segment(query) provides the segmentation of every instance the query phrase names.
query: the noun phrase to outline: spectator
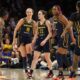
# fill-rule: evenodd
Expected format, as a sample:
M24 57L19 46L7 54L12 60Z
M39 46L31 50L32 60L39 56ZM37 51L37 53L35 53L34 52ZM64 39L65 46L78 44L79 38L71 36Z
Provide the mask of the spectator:
M12 31L13 31L16 25L14 18L10 18L9 22L9 26L10 26Z
M11 59L12 53L11 55L12 48L12 44L11 46L10 41L11 40L7 39L5 40L5 44L3 44L3 45L2 58L2 63L5 63L6 65L10 65L11 61Z
M19 52L12 51L11 63L11 65L15 65L19 63Z

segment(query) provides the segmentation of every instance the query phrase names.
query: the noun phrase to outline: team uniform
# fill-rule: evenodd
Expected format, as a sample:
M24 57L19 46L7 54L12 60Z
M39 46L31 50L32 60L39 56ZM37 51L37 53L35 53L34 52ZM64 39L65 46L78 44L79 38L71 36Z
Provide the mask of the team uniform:
M48 30L46 25L46 21L43 21L45 22L41 25L39 21L38 24L38 38L36 42L36 49L35 50L43 53L46 52L50 52L49 45L49 39L44 46L40 46L40 43L46 38L48 34Z
M62 24L58 19L50 18L50 22L52 23L52 27L53 31L56 31L54 39L54 45L57 45L59 47L63 47L63 38L62 40L61 35L63 31L63 25Z
M74 36L76 40L76 43L75 50L74 50L76 55L80 56L80 13L75 12L75 13L72 14L70 18L70 21L74 22L73 23L73 30Z
M40 21L38 21L38 36L36 41L35 48L34 47L35 51L37 51L43 53L47 53L45 54L50 53L49 44L49 40L47 40L47 42L42 46L40 45L42 41L44 41L48 35L49 34L48 29L46 25L46 19L43 24L40 24ZM49 78L53 76L52 68L51 68L46 78ZM28 77L31 78L32 78L32 74L34 70L32 68L28 74ZM37 53L36 52L36 54L37 54ZM35 55L34 54L34 56L35 56ZM33 58L33 60L34 60L34 59Z
M64 26L62 22L58 21L56 23L55 25L57 30L56 32L57 34L56 34L55 40L58 46L58 47L61 47L68 50L68 47L69 45L68 45L69 34L66 34L66 36L64 38L61 38L61 35L64 29ZM71 62L71 60L68 61L68 59L67 59L67 54L64 54L63 56L62 55L60 55L61 57L56 56L58 60L59 67L63 67L64 64L66 67L70 67L71 66L71 63L70 62ZM69 62L68 65L67 62ZM70 62L69 61L70 61ZM65 62L66 62L66 63Z
M33 32L33 19L32 21L28 23L26 20L26 18L23 18L24 22L24 23L20 29L19 34L19 44L23 44L24 45L28 44L32 42Z
M32 43L33 35L33 26L34 20L32 20L29 22L25 19L27 18L23 18L24 22L22 26L19 30L16 36L17 38L18 36L18 42L17 40L18 44L18 48L20 45L26 46L25 45ZM26 57L21 58L23 59L23 67L25 70L26 73L27 71L27 67L30 67L31 66L32 58L32 54L31 56L32 50L31 53L27 53L26 55L28 56Z
M72 62L70 58L70 55L69 54L65 54L66 52L63 54L61 53L63 52L65 51L63 50L68 51L68 45L69 41L68 43L69 39L69 34L68 32L64 38L61 38L61 35L64 29L65 25L60 21L56 18L51 18L50 21L51 19L51 23L55 25L53 26L54 28L53 27L54 31L56 31L54 39L54 45L57 45L58 48L56 49L62 48L60 52L57 52L56 50L56 57L58 64L59 69L60 68L69 67L73 64L71 64ZM59 73L59 76L63 76L63 72L61 70ZM53 23L52 22L53 20ZM68 52L67 51L67 53L68 53Z

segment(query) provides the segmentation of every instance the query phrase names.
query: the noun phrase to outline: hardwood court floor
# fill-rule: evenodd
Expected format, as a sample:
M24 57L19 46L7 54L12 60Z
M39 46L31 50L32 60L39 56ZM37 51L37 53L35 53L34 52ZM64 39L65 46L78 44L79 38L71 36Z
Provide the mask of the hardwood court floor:
M51 79L46 79L45 76L47 75L48 71L42 70L35 70L34 72L34 76L33 74L34 78L32 79L27 79L27 78L26 74L25 74L23 69L8 69L10 68L6 69L8 68L3 69L5 68L0 68L0 80L53 80ZM78 76L77 79L74 80L80 80L80 76ZM58 71L54 71L54 72L57 76ZM66 74L68 74L68 72L63 72ZM67 78L67 76L65 80L69 80Z

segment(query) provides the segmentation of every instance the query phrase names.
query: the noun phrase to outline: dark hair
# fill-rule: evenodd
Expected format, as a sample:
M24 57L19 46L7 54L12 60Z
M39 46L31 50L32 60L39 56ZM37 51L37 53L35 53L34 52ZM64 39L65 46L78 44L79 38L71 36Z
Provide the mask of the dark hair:
M41 11L44 16L46 17L47 15L47 11L43 10L38 10Z
M80 7L80 1L77 1L76 5L79 9Z
M0 17L2 17L9 14L7 10L5 8L1 8L0 11Z
M62 11L60 6L59 5L55 5L52 7L56 7L58 10L60 15L61 13L62 15Z

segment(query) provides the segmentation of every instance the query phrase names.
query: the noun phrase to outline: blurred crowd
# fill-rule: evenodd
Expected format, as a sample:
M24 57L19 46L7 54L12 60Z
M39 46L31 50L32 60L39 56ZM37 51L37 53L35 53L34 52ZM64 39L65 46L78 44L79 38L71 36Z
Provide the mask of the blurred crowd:
M17 64L18 66L19 64L19 59L20 61L19 57L20 59L19 52L17 52L13 51L12 43L13 37L13 32L16 25L16 21L15 18L11 17L7 20L9 21L5 21L5 25L2 32L2 36L3 44L0 45L0 67L10 67ZM16 65L16 67L17 67L17 66Z

